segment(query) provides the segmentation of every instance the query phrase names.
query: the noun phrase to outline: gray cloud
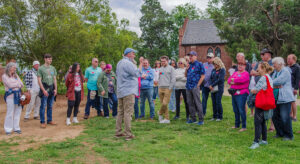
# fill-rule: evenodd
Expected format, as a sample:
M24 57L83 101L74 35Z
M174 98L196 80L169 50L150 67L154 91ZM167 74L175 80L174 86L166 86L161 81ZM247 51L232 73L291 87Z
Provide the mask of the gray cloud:
M116 13L119 20L120 20L124 18L128 19L130 22L128 29L135 32L140 36L141 35L141 31L139 27L139 20L142 15L140 11L140 9L143 3L143 0L110 0L110 5L112 9L112 11ZM207 7L207 5L209 0L159 0L163 9L169 12L176 6L181 4L190 3L194 4L199 8L204 11Z

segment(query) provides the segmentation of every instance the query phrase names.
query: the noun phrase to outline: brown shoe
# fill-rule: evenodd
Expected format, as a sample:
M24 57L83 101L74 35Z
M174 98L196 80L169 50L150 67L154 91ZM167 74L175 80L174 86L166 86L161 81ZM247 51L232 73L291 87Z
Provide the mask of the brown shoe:
M53 125L58 125L54 122L52 121L46 124Z
M44 123L43 123L39 126L44 129L45 127L46 129L46 124Z
M39 117L34 117L35 120L40 120Z
M24 118L24 122L25 122L29 121L29 118Z
M129 141L135 138L135 136L131 135L133 136L126 137L125 140L128 141Z
M123 134L118 134L120 135L115 135L115 138L120 138L126 136Z
M247 130L246 128L243 128L239 130L239 132L243 132Z
M85 114L84 119L88 119L89 117L90 116L86 115Z

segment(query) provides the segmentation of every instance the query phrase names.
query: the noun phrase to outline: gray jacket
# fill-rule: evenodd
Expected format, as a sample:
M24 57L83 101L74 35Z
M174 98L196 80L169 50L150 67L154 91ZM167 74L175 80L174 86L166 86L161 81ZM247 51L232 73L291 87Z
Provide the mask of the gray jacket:
M172 66L168 65L165 67L162 66L159 70L160 72L159 76L159 80L158 82L159 84L159 88L164 88L173 89L175 85L176 80L175 75L175 70Z
M179 68L175 70L176 83L175 84L175 89L186 89L185 85L186 85L187 78L185 76L185 70L187 69L183 68Z
M285 67L281 69L282 70L278 72L275 70L272 76L273 81L273 85L274 87L278 86L282 86L283 87L279 89L279 92L277 104L280 104L287 103L295 101L292 89L291 80L291 73L288 68ZM275 78L276 74L280 74L276 77L278 78Z

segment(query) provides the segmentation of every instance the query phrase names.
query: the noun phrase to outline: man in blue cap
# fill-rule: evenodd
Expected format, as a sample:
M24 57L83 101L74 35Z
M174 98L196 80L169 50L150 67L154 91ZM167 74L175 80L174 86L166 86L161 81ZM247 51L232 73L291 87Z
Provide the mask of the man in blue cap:
M202 63L197 61L197 53L194 51L192 51L188 54L190 59L190 63L187 69L186 68L186 73L187 81L186 86L187 104L189 105L190 115L191 119L186 122L189 123L197 123L196 112L198 115L199 120L198 125L204 125L202 104L200 98L200 86L202 83L205 77L205 71L204 67Z
M134 60L136 51L134 49L130 48L126 48L124 52L123 59L118 62L116 71L117 77L117 90L118 104L118 108L116 124L116 132L115 137L119 138L124 136L126 141L133 140L134 136L131 131L131 121L134 109L135 98L138 94L138 77L140 77L142 68L141 64L138 70ZM122 130L122 123L123 119L124 121L125 129L123 134Z

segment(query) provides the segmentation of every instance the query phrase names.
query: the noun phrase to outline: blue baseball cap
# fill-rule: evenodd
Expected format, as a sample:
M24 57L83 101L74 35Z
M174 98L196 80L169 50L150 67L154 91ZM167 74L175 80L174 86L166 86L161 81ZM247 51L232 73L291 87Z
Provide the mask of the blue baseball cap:
M195 51L191 51L186 55L192 55L197 56L197 53Z
M131 48L126 48L124 52L124 55L128 55L127 54L132 52L136 53L137 51Z

